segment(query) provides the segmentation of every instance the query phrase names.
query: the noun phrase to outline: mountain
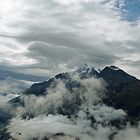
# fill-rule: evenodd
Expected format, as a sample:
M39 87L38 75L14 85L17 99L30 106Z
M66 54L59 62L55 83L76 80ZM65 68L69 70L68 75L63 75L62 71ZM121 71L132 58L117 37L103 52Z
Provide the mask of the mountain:
M30 88L25 91L25 94L31 94L38 95L36 96L47 94L44 92L47 92L47 90L51 85L51 87L54 86L55 88L56 84L56 80L58 79L66 82L66 87L70 89L75 86L78 86L78 83L75 83L75 81L72 81L72 79L71 75L73 75L78 74L81 79L85 78L89 78L93 76L95 77L99 77L99 73L93 68L90 68L86 65L82 66L81 66L71 74L67 72L58 74L57 75L53 77L48 80L41 83L37 83L33 84Z
M120 69L114 69L114 65L113 67L111 66L112 67L107 67L102 70L100 74L100 78L101 77L106 81L108 85L107 90L108 88L108 98L104 101L109 105L113 106L116 108L121 108L127 111L130 116L139 116L140 112L140 102L139 104L140 98L140 80L128 74L122 70Z
M97 70L93 67L89 67L86 65L82 65L76 71L70 72L60 73L43 82L34 84L29 88L15 98L9 100L7 107L3 106L0 110L0 139L4 140L8 139L21 140L29 140L27 139L35 140L39 139L42 140L46 139L49 140L62 140L66 139L71 140L84 140L88 139L103 140L121 140L128 139L124 136L129 133L128 129L132 130L133 135L139 138L139 132L137 135L137 131L139 131L140 111L140 80L135 77L130 75L116 66L108 66L101 70ZM121 135L121 138L117 137Z
M108 84L108 88L110 91L119 92L124 89L122 88L125 86L127 86L127 84L133 83L140 80L138 80L138 79L128 74L122 70L114 66L109 66L111 67L106 67L99 73L100 77L104 79L107 83Z
M77 82L72 80L71 75L73 75L77 72L81 79L85 78L89 78L93 77L100 78L104 79L104 80L107 84L107 89L106 98L104 98L104 103L110 106L112 106L116 108L117 109L121 108L128 112L129 115L132 116L137 117L140 113L140 80L135 77L130 75L124 71L115 66L108 66L98 72L92 67L90 68L86 65L82 66L80 66L79 69L78 69L71 74L67 72L65 73L61 73L53 77L48 80L41 83L37 83L33 84L30 88L25 91L25 94L33 94L38 96L43 95L47 93L47 89L51 86L55 87L56 85L56 79L58 79L66 82L66 89L67 87L70 91L72 88L72 87L76 87L81 86Z

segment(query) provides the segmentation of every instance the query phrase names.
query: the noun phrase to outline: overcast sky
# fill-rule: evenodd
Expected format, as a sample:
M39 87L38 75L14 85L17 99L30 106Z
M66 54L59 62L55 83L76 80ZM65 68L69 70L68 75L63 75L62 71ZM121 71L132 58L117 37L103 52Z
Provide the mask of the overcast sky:
M9 69L13 71L19 71L24 73L42 76L45 75L51 75L58 72L71 70L82 64L86 63L95 67L101 68L107 65L115 65L140 78L140 22L139 18L140 14L140 0L1 0L0 3L0 68L5 69Z

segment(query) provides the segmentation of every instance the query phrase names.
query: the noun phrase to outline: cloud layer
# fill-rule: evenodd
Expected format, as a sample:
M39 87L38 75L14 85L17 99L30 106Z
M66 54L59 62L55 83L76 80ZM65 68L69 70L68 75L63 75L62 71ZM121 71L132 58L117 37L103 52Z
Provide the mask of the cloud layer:
M122 110L117 110L111 107L106 106L102 103L102 99L105 95L105 86L104 82L100 79L93 78L89 79L85 79L81 80L74 77L73 81L80 82L81 86L73 88L73 92L71 92L64 86L66 82L57 81L57 88L50 88L45 96L35 97L37 96L28 96L28 95L21 97L24 102L24 107L17 107L17 116L12 119L7 127L8 131L13 138L20 140L26 140L36 138L41 140L45 137L51 140L64 140L62 139L71 140L92 140L93 138L96 140L109 140L109 137L119 130L110 123L116 120L120 120L120 126L122 126L121 121L125 120L126 113ZM117 137L120 138L122 133L120 132ZM123 138L119 139L123 140Z
M0 12L1 24L0 39L1 37L0 46L1 44L0 52L1 58L0 63L3 65L17 66L23 73L33 73L39 75L50 75L57 72L69 70L74 68L78 65L85 63L91 64L98 67L101 67L112 64L117 65L134 75L139 77L139 68L138 64L140 59L139 51L140 26L139 21L134 21L130 22L126 20L122 20L122 14L126 12L127 13L125 0L120 1L120 0L107 1L103 0L80 0L76 1L70 0L62 0L61 2L57 0L35 0L37 1L29 0L17 0L13 3L9 0L0 1Z

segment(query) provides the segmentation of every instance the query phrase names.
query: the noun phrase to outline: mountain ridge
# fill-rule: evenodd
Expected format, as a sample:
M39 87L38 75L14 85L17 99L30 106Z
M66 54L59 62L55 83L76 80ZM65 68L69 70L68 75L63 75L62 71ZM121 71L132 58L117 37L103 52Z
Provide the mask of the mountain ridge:
M104 80L107 84L107 96L104 100L105 104L112 106L118 109L120 108L126 110L130 116L138 116L140 112L140 109L136 109L139 108L140 108L140 104L138 103L140 100L140 80L135 77L130 75L124 71L119 68L115 66L108 66L98 72L92 67L90 68L86 65L82 66L84 67L78 67L80 68L72 72L72 74L78 73L78 74L81 79L86 78L92 78L90 77L100 78ZM56 86L56 79L62 80L63 81L67 81L66 84L66 89L67 87L70 91L71 87L81 86L79 84L71 80L71 73L67 72L63 73L60 73L56 75L48 80L41 83L37 83L33 84L30 88L25 91L24 94L32 94L38 96L44 95L47 93L47 89L51 86Z

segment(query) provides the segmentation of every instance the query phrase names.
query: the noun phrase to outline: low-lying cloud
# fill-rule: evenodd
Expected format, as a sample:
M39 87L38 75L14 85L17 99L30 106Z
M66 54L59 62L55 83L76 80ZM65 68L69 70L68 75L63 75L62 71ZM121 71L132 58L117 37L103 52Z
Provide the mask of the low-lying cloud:
M32 82L28 81L14 79L9 77L8 77L4 80L0 80L0 107L7 103L10 99L14 98L20 95L21 93L22 92L27 88L30 86L31 86Z
M80 83L81 87L74 87L71 92L66 87L64 81L57 80L57 86L54 88L49 88L45 96L25 95L20 98L25 102L23 107L21 106L17 108L17 116L11 120L9 125L7 126L9 134L14 138L18 140L26 140L36 138L40 140L46 137L50 140L93 140L91 139L100 140L116 140L124 140L129 132L129 129L132 129L132 136L134 140L140 135L135 135L138 129L136 128L131 128L131 125L124 123L126 119L127 113L122 110L121 109L117 110L111 107L107 106L102 102L102 98L105 97L106 85L102 79L91 78L89 79L80 79L76 76L74 76L73 81Z

